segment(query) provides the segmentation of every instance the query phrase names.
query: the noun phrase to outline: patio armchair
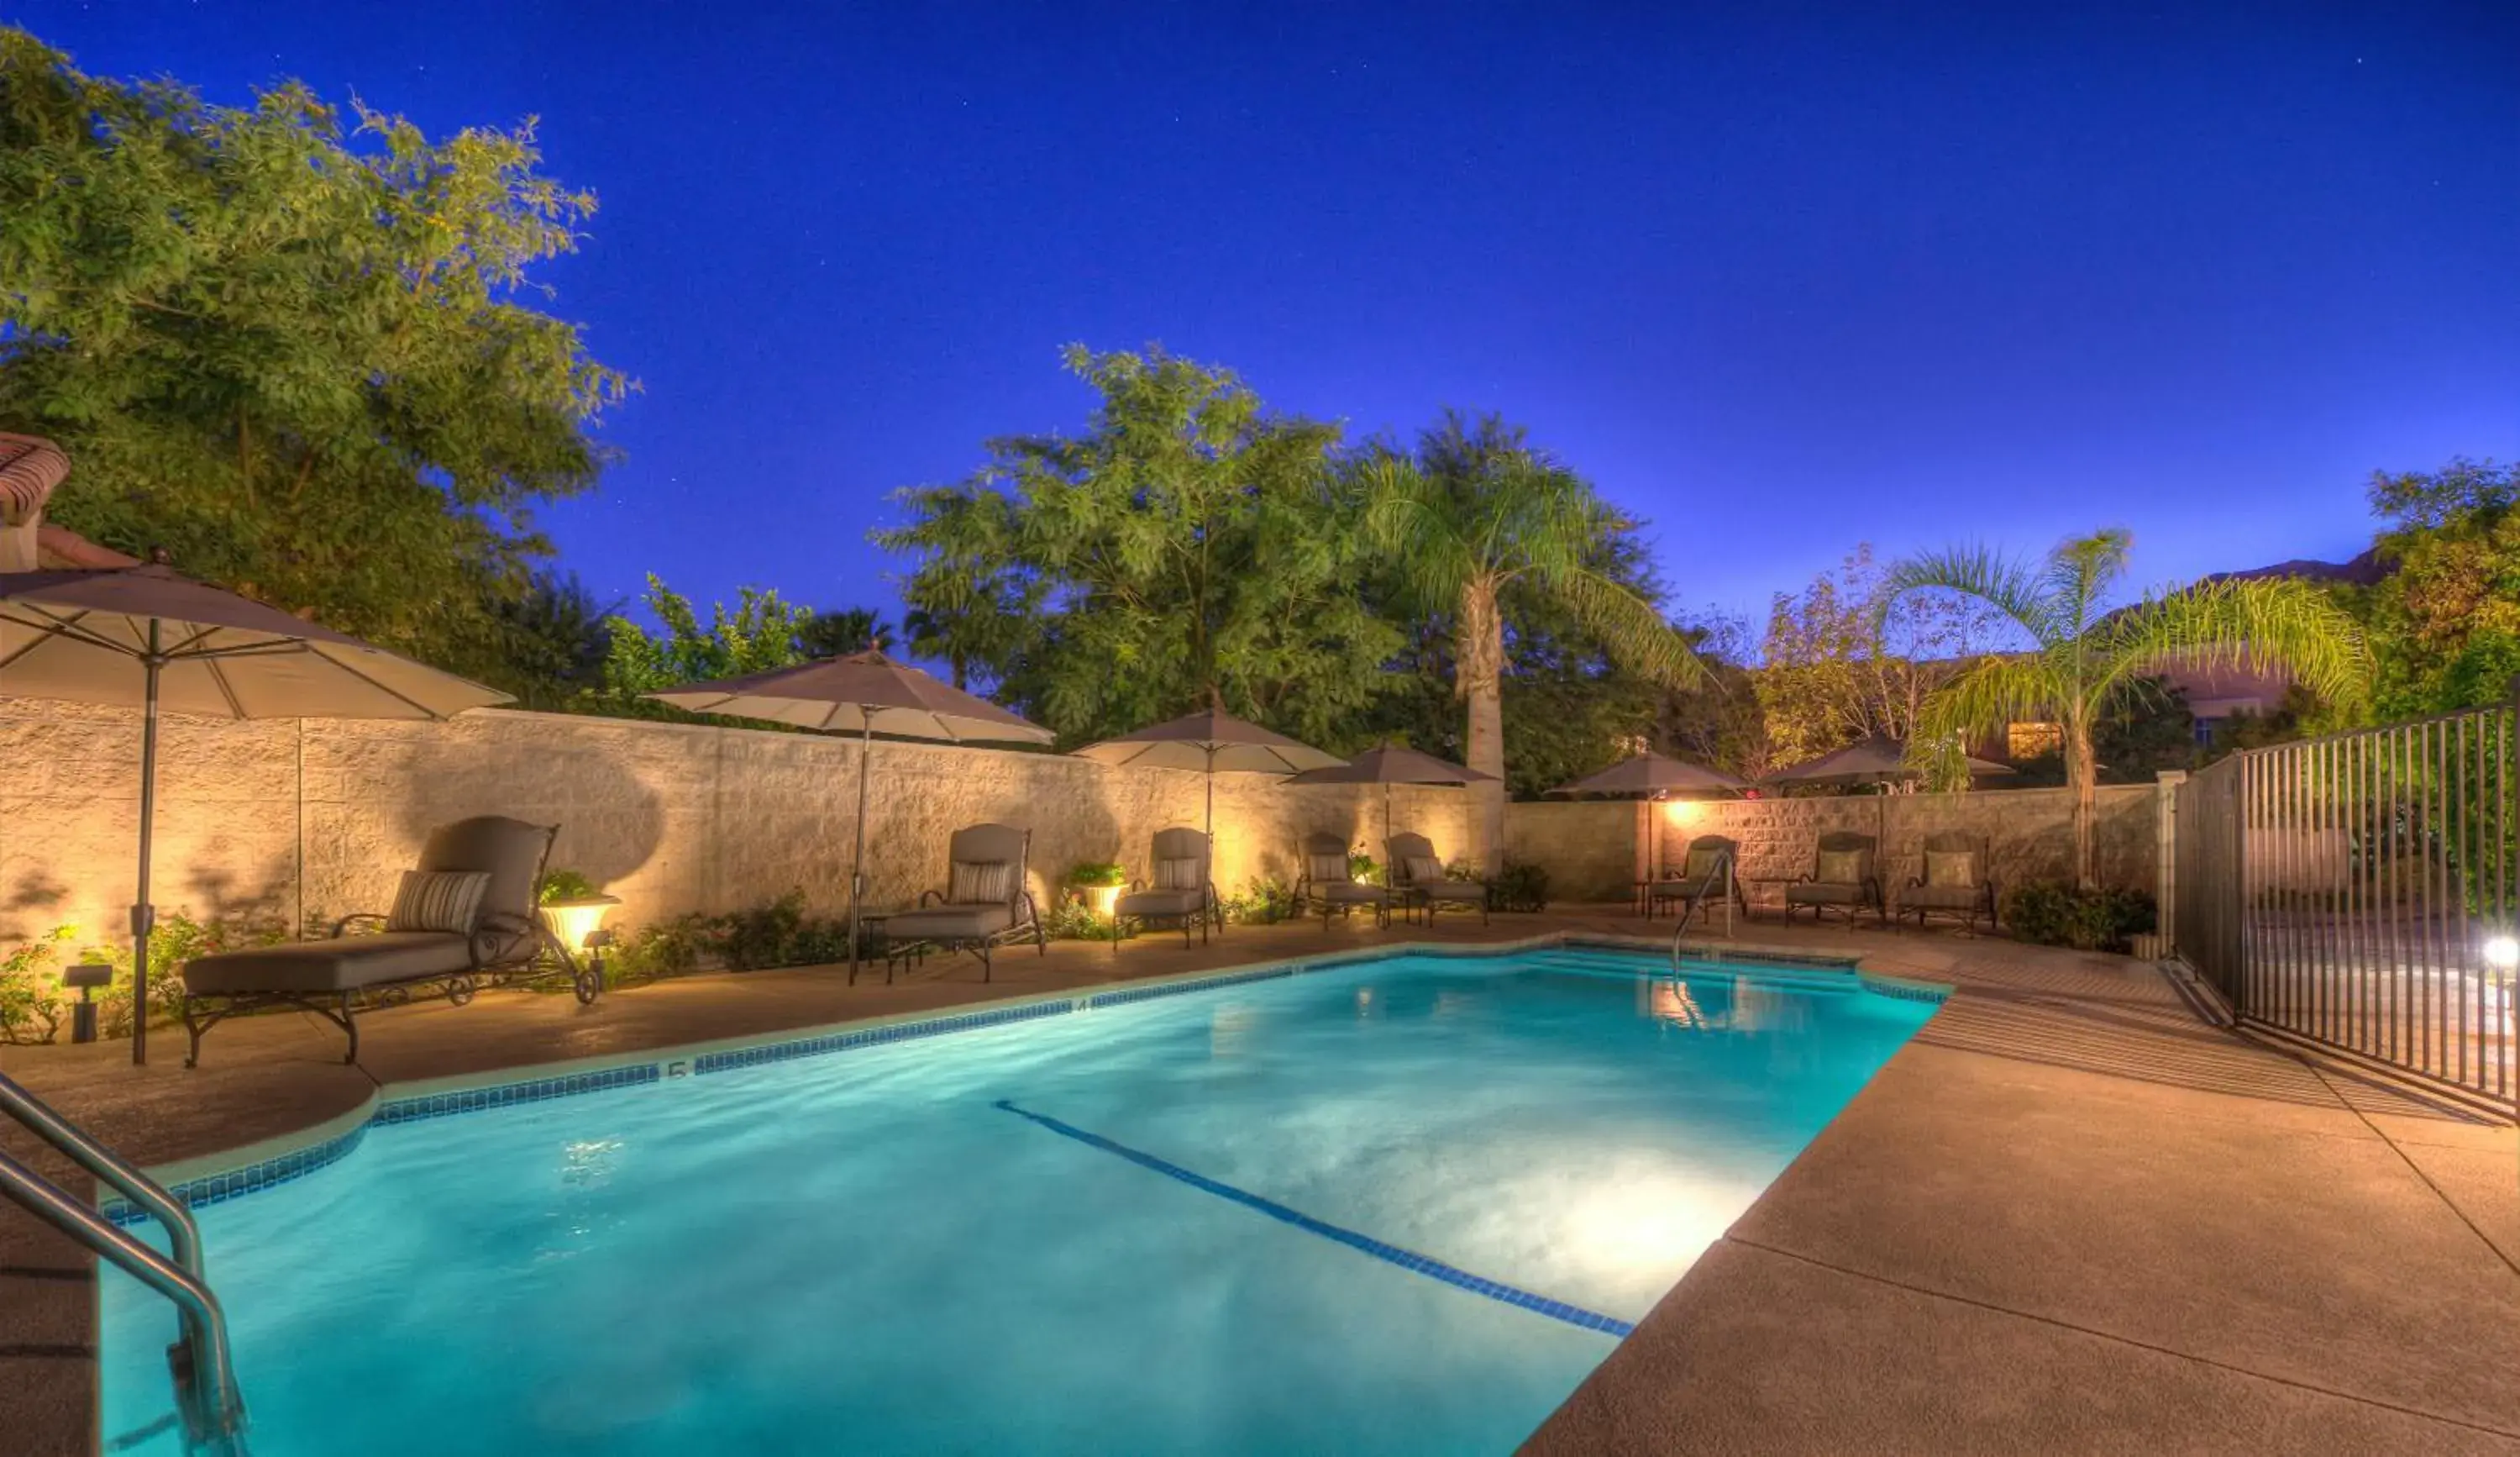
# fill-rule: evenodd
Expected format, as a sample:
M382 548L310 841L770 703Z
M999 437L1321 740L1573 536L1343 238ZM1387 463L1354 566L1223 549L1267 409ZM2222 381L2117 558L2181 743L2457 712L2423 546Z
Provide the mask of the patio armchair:
M1177 923L1188 947L1192 922L1199 927L1200 944L1206 944L1211 922L1222 934L1222 904L1212 881L1211 848L1207 835L1194 829L1174 828L1156 832L1151 842L1152 883L1137 883L1113 904L1114 955L1118 951L1120 923L1135 921L1142 927L1154 922Z
M537 892L557 829L500 816L481 816L439 827L428 836L415 869L405 873L391 911L344 916L325 938L198 957L184 965L181 1016L190 1037L185 1067L196 1067L204 1034L228 1017L282 1005L311 1012L338 1025L348 1038L343 1063L356 1063L359 1045L355 1010L361 1002L389 1000L418 984L439 982L451 1003L465 1006L491 976L530 968L547 948L574 971L576 965L538 915Z
M1820 837L1812 872L1785 886L1785 907L1788 920L1796 909L1810 907L1817 922L1831 908L1844 915L1851 924L1862 911L1870 908L1884 926L1888 920L1882 886L1876 871L1877 842L1872 836L1849 832L1833 832Z
M1648 888L1648 920L1655 908L1666 901L1680 904L1680 928L1685 928L1692 918L1725 904L1747 920L1749 913L1748 903L1738 881L1739 842L1718 834L1693 837L1685 851L1682 865L1675 871L1667 870L1664 879Z
M1410 832L1392 837L1384 842L1392 889L1405 913L1411 905L1424 910L1430 928L1440 907L1453 906L1479 911L1483 925L1488 925L1491 905L1488 886L1482 881L1455 880L1447 877L1428 838Z
M1337 835L1318 834L1305 838L1301 847L1302 872L1295 888L1296 904L1305 911L1318 908L1324 917L1326 933L1333 914L1342 918L1360 907L1373 911L1377 926L1388 926L1391 895L1384 888L1358 883L1352 876L1347 841Z
M1958 918L1972 933L1982 913L1990 931L1997 929L1997 890L1989 872L1992 860L1984 841L1957 832L1939 832L1926 836L1923 846L1922 874L1907 881L1901 890L1897 913L1902 920L1912 911L1921 930L1931 914Z
M974 954L983 965L985 981L993 979L993 951L996 946L1029 937L1046 956L1047 937L1028 886L1029 831L998 824L983 824L955 831L949 842L949 870L946 889L923 891L917 910L884 917L882 928L888 969L902 954L916 949L964 950Z

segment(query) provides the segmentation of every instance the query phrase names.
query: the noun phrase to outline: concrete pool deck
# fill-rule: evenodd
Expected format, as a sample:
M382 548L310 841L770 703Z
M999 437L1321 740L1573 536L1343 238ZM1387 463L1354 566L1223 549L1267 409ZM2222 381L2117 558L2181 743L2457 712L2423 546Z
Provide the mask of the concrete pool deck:
M1954 985L1952 998L1530 1440L1532 1452L2520 1452L2520 1151L2512 1129L2211 1026L2161 971L2130 960L1945 935L1754 924L1742 943L1863 956L1866 969ZM1076 943L1002 954L994 985L970 962L935 963L891 988L823 969L697 977L626 990L584 1010L565 997L491 993L468 1009L429 1002L363 1018L363 1066L341 1067L338 1032L297 1014L243 1020L212 1034L200 1070L182 1070L180 1031L154 1044L158 1066L132 1070L126 1045L0 1049L0 1068L145 1165L190 1160L356 1115L382 1085L475 1075L1401 941L1496 942L1559 932L1668 936L1670 924L1580 910L1423 928L1239 928L1206 949L1152 935L1123 950ZM12 1456L93 1450L94 1285L79 1251L0 1207L0 1429ZM10 1127L0 1143L23 1156L30 1146Z

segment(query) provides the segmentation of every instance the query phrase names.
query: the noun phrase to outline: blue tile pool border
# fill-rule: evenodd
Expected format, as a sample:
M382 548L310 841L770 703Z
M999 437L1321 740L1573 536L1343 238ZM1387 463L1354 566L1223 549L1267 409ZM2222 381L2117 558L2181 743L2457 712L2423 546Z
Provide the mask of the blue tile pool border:
M1584 948L1648 956L1661 955L1661 946L1601 936L1554 934L1513 942L1480 945L1399 945L1321 954L1256 967L995 1007L698 1053L663 1050L649 1060L481 1086L384 1098L359 1125L254 1162L183 1179L168 1191L187 1207L203 1207L294 1181L349 1156L375 1126L400 1124L743 1069L1152 1001L1408 957L1485 960L1550 949ZM1695 955L1723 949L1725 965L1738 969L1772 965L1780 972L1829 970L1851 974L1864 990L1898 999L1941 1003L1950 993L1944 986L1855 971L1858 958L1684 944L1683 953ZM119 1225L147 1222L147 1213L117 1198L102 1202L100 1210Z

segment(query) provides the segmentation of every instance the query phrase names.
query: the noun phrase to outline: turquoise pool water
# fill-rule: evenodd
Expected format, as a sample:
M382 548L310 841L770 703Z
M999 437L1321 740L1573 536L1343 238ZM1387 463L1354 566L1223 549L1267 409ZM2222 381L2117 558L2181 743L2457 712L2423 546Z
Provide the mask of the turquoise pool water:
M1856 989L1846 976L1778 976L1571 948L1492 958L1399 957L996 1027L373 1129L350 1157L300 1179L201 1210L211 1277L228 1308L256 1457L534 1454L1506 1452L1549 1413L1935 1009ZM166 1412L167 1308L110 1275L103 1317L107 1438L144 1429ZM176 1451L167 1433L132 1449Z

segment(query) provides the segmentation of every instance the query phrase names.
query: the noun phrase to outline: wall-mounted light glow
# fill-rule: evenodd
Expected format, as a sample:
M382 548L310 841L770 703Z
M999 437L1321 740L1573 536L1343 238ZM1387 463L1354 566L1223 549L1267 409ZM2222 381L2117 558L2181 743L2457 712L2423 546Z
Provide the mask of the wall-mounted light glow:
M544 903L541 912L554 936L564 946L572 950L586 949L611 908L619 904L619 899L607 893L560 899Z
M2520 967L2520 941L2509 935L2497 935L2486 940L2483 947L2484 956L2489 965L2503 971L2509 971Z
M1665 800L1664 811L1667 821L1675 827L1686 827L1698 819L1702 807L1697 801L1681 799Z

